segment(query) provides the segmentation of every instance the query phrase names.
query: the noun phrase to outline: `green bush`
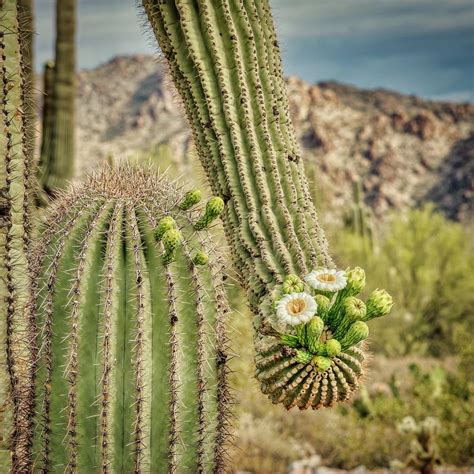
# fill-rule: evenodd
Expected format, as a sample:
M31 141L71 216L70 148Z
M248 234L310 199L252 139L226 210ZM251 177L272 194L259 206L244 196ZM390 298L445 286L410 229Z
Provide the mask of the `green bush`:
M332 241L335 254L339 257L341 265L362 265L371 276L370 282L377 282L378 286L386 288L393 297L395 305L388 320L374 324L372 349L394 355L403 355L414 353L437 356L452 354L458 351L454 338L455 332L460 328L468 330L467 326L473 324L474 292L474 256L472 238L469 231L459 224L447 220L430 205L418 210L412 210L402 214L394 214L380 233L375 252L367 256L363 242L360 237L344 230L333 231L334 237Z

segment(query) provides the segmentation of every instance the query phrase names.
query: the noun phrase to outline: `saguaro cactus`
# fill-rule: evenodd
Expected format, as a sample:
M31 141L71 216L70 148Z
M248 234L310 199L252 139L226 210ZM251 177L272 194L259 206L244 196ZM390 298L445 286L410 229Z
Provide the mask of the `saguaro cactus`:
M0 143L0 421L0 465L15 472L25 472L23 461L29 450L30 413L32 401L30 351L33 336L24 309L29 296L29 269L28 254L30 243L30 212L28 204L31 198L31 149L28 145L28 126L25 113L27 84L23 55L25 38L17 2L13 0L1 0L0 5L0 117L1 124Z
M43 121L43 131L40 164L40 180L44 189L49 193L65 187L68 180L72 178L74 171L74 155L75 101L76 88L75 83L75 40L76 18L76 0L56 0L56 39L54 71L46 69L45 73L49 73L53 80L52 91L46 91L45 101L49 112L48 119Z
M362 370L363 350L353 347L368 335L365 322L353 320L355 326L350 325L344 312L346 274L332 274L333 263L311 198L300 152L291 122L279 50L269 6L267 0L141 0L161 49L169 64L172 77L181 96L193 131L196 148L214 193L227 204L223 219L234 262L256 317L257 358L265 358L265 374L261 389L276 401L292 407L294 397L274 396L276 388L289 387L302 394L297 403L301 408L307 407L307 394L314 390L317 397L308 405L314 408L325 405L321 388L331 382L340 395L328 396L329 401L347 397L355 388ZM337 329L342 352L339 359L354 360L351 377L348 371L336 373L336 343L331 343L331 350L319 353L318 345L332 338ZM310 348L300 333L316 314L324 323L321 334L312 334ZM302 280L306 275L313 283L310 292L305 292ZM285 284L295 290L287 294L281 287ZM288 343L293 336L299 340L296 347ZM329 320L323 321L323 311L329 311ZM294 321L301 321L301 327L295 328ZM320 272L311 280L315 270Z
M121 168L101 172L83 185L60 197L50 211L40 244L34 253L35 288L31 311L37 313L39 332L39 360L36 379L37 419L34 446L34 467L44 471L69 470L74 472L223 472L227 429L227 404L229 396L227 384L225 316L228 311L221 260L206 230L197 232L193 225L205 211L196 210L197 199L192 200L173 184L151 172Z

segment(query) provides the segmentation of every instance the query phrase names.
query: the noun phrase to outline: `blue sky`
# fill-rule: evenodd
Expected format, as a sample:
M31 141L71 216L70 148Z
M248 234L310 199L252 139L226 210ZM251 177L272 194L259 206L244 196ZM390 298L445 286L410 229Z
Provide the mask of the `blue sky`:
M273 0L272 4L284 58L285 73L298 75L310 82L335 80L352 84L365 88L385 88L435 99L474 101L474 0ZM143 25L139 10L133 0L79 0L79 36L78 67L91 68L119 54L152 53L157 51ZM54 38L54 0L37 0L37 67L52 56L52 46Z

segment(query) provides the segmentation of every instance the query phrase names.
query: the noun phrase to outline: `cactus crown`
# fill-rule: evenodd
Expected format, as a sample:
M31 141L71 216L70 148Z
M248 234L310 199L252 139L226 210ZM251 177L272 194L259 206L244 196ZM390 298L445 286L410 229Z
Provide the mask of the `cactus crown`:
M34 257L35 289L30 311L37 311L39 330L39 360L36 385L37 420L33 452L37 464L46 470L54 470L60 466L84 472L137 472L152 469L158 472L200 472L223 471L223 447L227 439L227 404L229 396L226 377L226 342L224 320L228 307L223 284L222 262L207 232L195 232L194 225L203 211L180 209L184 192L164 177L143 169L122 168L101 171L84 184L61 196L49 213ZM169 223L161 236L156 233L163 221ZM196 252L206 253L207 262L202 256L195 262Z

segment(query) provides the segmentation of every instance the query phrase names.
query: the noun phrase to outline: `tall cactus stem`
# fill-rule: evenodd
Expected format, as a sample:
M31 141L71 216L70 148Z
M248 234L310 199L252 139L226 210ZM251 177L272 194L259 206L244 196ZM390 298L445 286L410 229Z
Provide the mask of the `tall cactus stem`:
M48 111L52 115L43 121L43 138L40 161L41 165L40 174L40 182L47 193L53 193L57 190L64 188L73 175L74 171L74 160L75 96L76 92L75 77L75 42L76 20L76 0L56 0L56 42L52 94L44 100L48 102ZM51 72L45 69L45 73Z
M29 42L32 32L29 26L27 5L13 0L1 0L0 6L0 119L2 126L0 137L0 332L0 409L3 420L0 424L0 463L14 472L25 472L29 469L30 453L30 435L32 428L31 414L33 403L32 381L34 373L32 363L34 348L34 333L31 319L27 318L25 309L30 291L30 271L29 254L31 234L31 202L33 193L32 168L33 164L32 141L31 84L31 46Z

